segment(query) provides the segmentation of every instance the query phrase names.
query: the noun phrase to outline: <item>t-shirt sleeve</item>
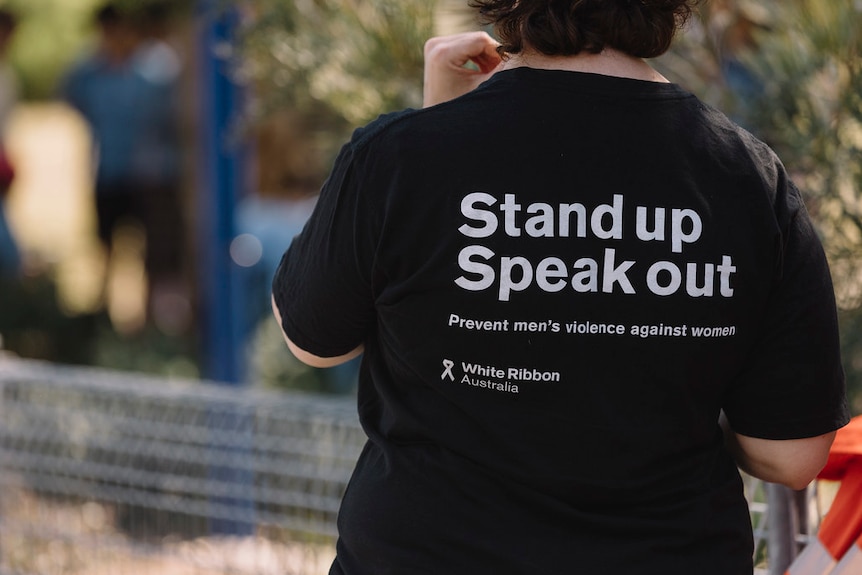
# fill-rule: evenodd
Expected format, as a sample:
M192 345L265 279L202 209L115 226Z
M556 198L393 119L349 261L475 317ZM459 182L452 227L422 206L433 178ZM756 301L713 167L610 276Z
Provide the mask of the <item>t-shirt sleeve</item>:
M793 439L816 436L840 428L849 421L849 410L846 398L844 373L841 363L834 291L824 251L797 189L785 176L775 202L775 213L779 231L777 250L779 255L771 290L764 309L761 333L743 371L731 387L723 406L733 429L744 435L766 439Z
M368 231L372 224L367 202L360 192L355 171L353 146L349 143L343 147L323 188L314 211L300 234L294 239L282 258L273 280L273 295L282 317L282 328L290 340L304 350L321 357L332 357L348 353L363 343L374 322L374 312L370 273L373 249Z

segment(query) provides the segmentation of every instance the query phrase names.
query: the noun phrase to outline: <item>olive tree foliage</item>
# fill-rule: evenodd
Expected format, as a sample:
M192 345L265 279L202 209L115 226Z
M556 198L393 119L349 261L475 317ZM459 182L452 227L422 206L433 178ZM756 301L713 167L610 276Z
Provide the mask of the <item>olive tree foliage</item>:
M809 208L818 221L832 264L840 304L847 309L857 308L862 302L862 179L862 55L859 51L862 38L862 3L851 0L804 0L775 6L776 26L783 34L763 34L757 51L746 59L762 82L763 92L755 107L760 134L773 145L790 169L794 180L805 194Z
M236 68L239 79L253 88L255 107L248 116L253 120L266 117L271 111L286 107L301 113L317 127L316 134L327 141L322 147L330 152L348 136L351 130L372 120L381 113L421 105L422 90L423 44L433 30L434 2L426 0L242 0L243 24L238 34L237 45L240 65Z

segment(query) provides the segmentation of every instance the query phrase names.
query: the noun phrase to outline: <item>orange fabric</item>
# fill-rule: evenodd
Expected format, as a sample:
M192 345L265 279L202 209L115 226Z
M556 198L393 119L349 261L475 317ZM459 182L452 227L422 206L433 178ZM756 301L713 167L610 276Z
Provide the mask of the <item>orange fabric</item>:
M818 534L820 540L834 558L839 559L843 556L855 541L862 536L862 459L857 459L855 463L848 466L835 499L825 517Z
M838 431L830 452L827 464L818 476L819 479L841 481L839 489L829 511L825 517L818 534L818 538L836 560L841 558L857 539L862 539L862 415L852 419L848 425Z
M835 440L832 445L827 464L817 477L820 479L839 481L845 476L848 467L855 461L862 460L862 416L857 416L850 421L848 425L838 430Z
M831 572L833 566L844 556L855 542L862 549L862 416L854 418L847 426L839 430L831 448L827 463L817 479L840 481L840 487L829 511L825 517L818 533L817 541L811 543L786 571L785 575L796 575Z

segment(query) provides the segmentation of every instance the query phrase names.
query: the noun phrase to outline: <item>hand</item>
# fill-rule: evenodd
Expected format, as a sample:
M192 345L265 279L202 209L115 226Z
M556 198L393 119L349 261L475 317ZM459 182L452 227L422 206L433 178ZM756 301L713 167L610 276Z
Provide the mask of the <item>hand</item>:
M471 91L498 71L502 66L503 60L496 50L499 44L484 32L470 32L447 36L430 38L426 43L424 49L425 64L424 73L424 106L427 107L453 99ZM464 66L469 62L475 63L479 70Z

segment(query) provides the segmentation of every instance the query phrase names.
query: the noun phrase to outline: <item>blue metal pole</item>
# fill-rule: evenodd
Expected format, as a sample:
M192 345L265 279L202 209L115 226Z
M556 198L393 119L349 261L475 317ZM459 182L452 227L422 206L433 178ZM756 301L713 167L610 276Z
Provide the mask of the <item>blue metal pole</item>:
M239 321L243 304L238 270L230 256L230 244L235 235L234 212L244 186L245 149L234 133L242 102L242 89L230 79L231 44L238 22L238 13L222 0L199 0L201 19L198 54L199 65L200 139L200 187L198 195L199 239L199 291L201 302L202 371L205 378L237 386L244 382L243 348L243 331ZM253 416L237 405L235 410L228 408L213 411L210 415L210 425L215 433L230 433L233 439L232 447L214 445L211 454L213 461L209 471L212 482L227 489L225 495L214 497L213 502L221 507L237 510L239 516L247 516L247 511L254 511L253 501L248 495L254 487L254 471L239 463L246 460L253 451ZM246 520L223 518L210 521L210 530L215 534L248 535L254 532L254 525Z
M230 243L235 234L233 214L244 183L244 150L239 139L232 136L242 101L242 90L230 77L230 46L239 20L236 11L217 0L200 0L201 23L198 48L200 120L200 187L198 196L199 236L199 288L201 316L202 371L205 378L232 384L242 383L244 373L241 328L238 324L237 310L242 308L236 266L230 258Z

